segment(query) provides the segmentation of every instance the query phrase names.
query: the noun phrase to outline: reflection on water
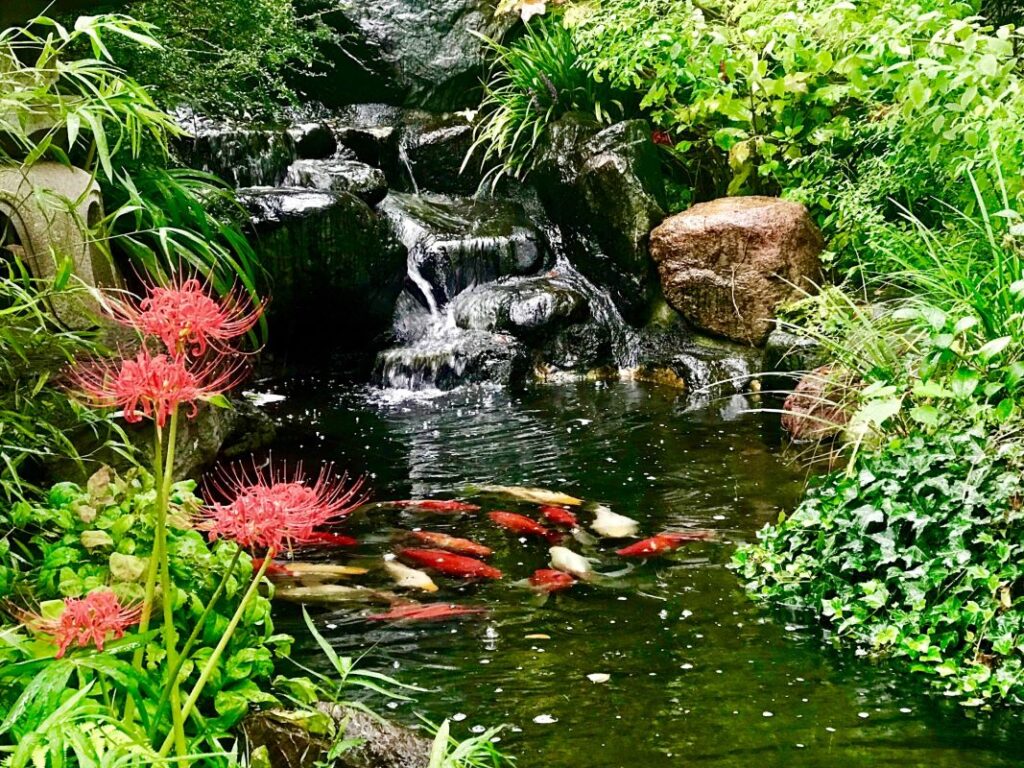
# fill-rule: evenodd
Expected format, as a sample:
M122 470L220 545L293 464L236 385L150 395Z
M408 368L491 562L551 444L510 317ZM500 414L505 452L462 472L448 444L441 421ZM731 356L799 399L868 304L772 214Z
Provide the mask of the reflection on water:
M549 386L514 395L502 390L473 389L425 400L402 400L319 377L267 387L286 399L265 406L284 426L278 452L311 454L370 475L379 500L456 494L471 482L542 486L610 505L615 511L641 520L645 534L682 525L718 529L723 540L688 544L672 558L642 563L606 585L581 585L545 601L516 583L547 562L545 547L494 528L483 514L451 518L385 511L352 523L368 565L394 546L395 532L418 525L478 540L497 550L492 562L507 574L501 582L460 587L438 576L441 600L490 606L488 616L451 623L383 626L363 621L357 608L319 614L316 619L336 647L354 655L372 647L366 663L432 690L415 704L392 705L400 717L452 718L457 733L507 722L502 742L524 768L716 766L1008 766L1021 764L1020 719L1008 714L966 713L922 690L918 679L823 647L819 630L794 616L767 615L746 599L726 565L733 545L794 504L801 487L798 472L778 459L772 419L749 413L734 400L692 411L672 392L626 383ZM604 572L623 568L610 543L573 544ZM317 663L314 649L300 640L296 651ZM532 510L495 501L484 509ZM593 674L609 674L607 682L591 682ZM295 618L282 608L284 625Z

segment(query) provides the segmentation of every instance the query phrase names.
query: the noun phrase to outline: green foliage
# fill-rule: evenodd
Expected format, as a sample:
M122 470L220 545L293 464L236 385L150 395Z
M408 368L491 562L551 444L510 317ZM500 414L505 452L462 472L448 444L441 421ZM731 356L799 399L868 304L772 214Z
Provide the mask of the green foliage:
M946 416L941 423L890 442L880 451L861 454L849 471L820 479L794 514L760 532L758 543L739 548L734 564L757 597L817 616L840 637L871 653L897 658L928 674L941 689L974 705L990 700L1024 702L1024 593L1024 513L1024 454L1018 441L998 441L984 426Z
M105 41L117 36L149 49L160 47L149 35L150 26L121 15L106 15L95 17L80 17L71 30L44 16L36 17L29 25L0 31L0 144L0 162L29 165L46 156L68 164L70 157L83 158L87 171L96 163L108 180L113 180L115 163L123 153L138 159L149 141L166 153L170 137L180 133L171 116L159 109L146 88L125 75L113 65ZM91 55L72 58L71 51L87 47Z
M56 326L49 313L47 303L55 292L34 282L11 265L0 277L0 498L8 500L22 498L33 491L32 477L41 462L62 458L80 462L81 458L71 438L76 435L90 435L99 446L119 437L117 430L105 419L79 406L53 385L61 369L77 355L93 351L96 345L89 335L67 331ZM3 590L0 576L0 595Z
M976 204L967 177L972 173L986 202L997 203L998 171L1002 167L1011 197L1022 195L1021 170L1024 136L1019 117L1024 111L1024 94L1014 32L985 26L970 3L948 0L896 4L875 0L853 3L833 0L695 3L690 0L618 0L602 3L573 28L582 63L597 80L640 95L640 108L676 141L675 155L695 185L713 194L780 193L808 204L822 224L845 269L864 261L879 268L900 212L891 201L912 209L932 224L945 212L932 198L966 209Z
M507 46L490 38L483 38L495 55L495 62L480 109L483 115L475 130L475 141L466 159L467 164L478 149L482 149L481 166L490 168L487 175L495 185L504 175L522 179L532 169L537 147L545 139L547 126L568 112L579 111L593 114L597 122L611 122L613 113L621 113L622 107L608 88L596 83L580 65L580 55L570 31L557 21L541 20L526 26L524 35Z
M302 16L293 0L138 0L130 8L134 17L154 26L163 47L159 50L119 41L112 46L118 60L135 79L154 86L156 98L169 109L185 105L211 115L260 114L266 116L279 112L282 106L297 103L298 97L290 83L290 75L308 68L318 59L317 43L330 39L331 33L317 15Z
M82 596L108 585L126 605L142 602L146 568L153 546L152 508L157 498L151 476L135 471L121 478L103 469L91 478L86 489L68 482L54 486L43 503L20 502L11 509L6 564L8 576L4 595L15 604L30 605ZM225 573L229 573L226 586L182 668L182 682L192 682L222 635L252 576L251 560L232 543L220 542L210 547L201 533L185 526L202 503L193 495L193 482L175 484L171 497L172 517L179 521L170 532L169 553L176 594L174 598L175 625L181 637L189 637ZM277 697L268 693L277 658L288 654L292 638L274 633L269 599L257 596L250 604L200 701L204 728L192 737L197 746L227 736L253 703L277 703ZM83 663L77 653L67 660L52 661L53 645L43 636L31 640L18 633L19 642L10 649L0 649L0 667L14 676L0 681L0 709L9 711L42 669ZM139 704L144 723L157 724L169 714L157 712L166 664L161 639L152 633L144 639L145 663L142 675L133 675L129 658L121 671L103 684L136 686L145 694ZM117 643L114 659L88 651L84 657L114 664L132 643ZM35 726L31 718L12 725L11 736L18 740ZM80 674L63 683L73 688L81 686ZM39 703L39 716L49 716L51 709ZM89 695L98 699L103 691L98 683Z

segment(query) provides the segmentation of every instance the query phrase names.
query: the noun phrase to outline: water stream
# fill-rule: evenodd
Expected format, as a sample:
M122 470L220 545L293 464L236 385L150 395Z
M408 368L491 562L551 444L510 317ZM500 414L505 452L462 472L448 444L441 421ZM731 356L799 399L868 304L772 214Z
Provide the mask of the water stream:
M798 617L767 613L748 601L726 565L733 547L797 502L802 472L781 457L774 419L750 413L744 399L715 400L696 408L672 390L625 382L586 382L531 388L515 394L498 388L466 387L427 400L369 388L337 375L310 374L262 386L285 399L266 406L283 427L276 452L333 460L355 472L368 474L378 499L453 495L470 483L543 486L600 502L641 521L645 533L684 525L717 529L721 541L691 544L671 557L646 563L604 586L582 586L545 600L516 584L547 560L543 543L521 540L493 526L482 513L454 518L383 510L346 527L362 541L355 560L375 568L382 553L395 550L398 532L416 525L476 539L496 549L493 563L507 574L500 582L468 586L437 576L442 592L426 598L487 607L488 615L441 623L383 625L366 621L363 605L314 612L316 622L340 652L367 655L363 663L428 689L414 704L391 704L396 717L415 724L414 712L452 720L456 735L503 723L502 744L526 768L628 768L788 766L983 768L1020 765L1024 755L1019 715L968 712L923 690L918 679L882 664L823 647L820 629ZM296 656L315 666L322 662L299 628L295 611L282 606L279 623L297 630ZM610 542L582 549L606 571L622 568ZM484 510L503 508L529 513L533 507L489 500ZM592 682L590 674L609 675L607 682Z

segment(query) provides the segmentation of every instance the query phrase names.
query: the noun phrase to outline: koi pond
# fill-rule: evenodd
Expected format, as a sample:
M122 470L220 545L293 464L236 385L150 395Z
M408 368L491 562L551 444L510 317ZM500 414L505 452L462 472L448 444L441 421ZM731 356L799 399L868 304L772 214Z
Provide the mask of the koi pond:
M753 412L746 399L732 398L689 407L674 391L632 383L582 383L537 387L514 394L499 389L466 388L433 398L407 399L328 376L309 376L262 384L266 409L281 425L276 454L322 458L369 477L374 500L461 499L481 505L478 513L442 514L378 506L358 515L339 532L358 537L359 548L330 552L331 561L370 568L364 583L393 590L380 558L403 547L403 532L417 528L469 538L495 550L487 562L503 571L503 579L469 583L435 574L437 594L408 593L410 599L486 608L486 612L438 621L381 622L365 618L388 607L356 603L310 609L318 627L341 653L366 654L362 664L428 690L411 702L390 702L393 716L416 725L418 712L436 722L448 717L457 736L505 723L500 745L524 768L795 765L859 767L902 766L1018 766L1024 758L1020 718L1006 713L973 713L928 692L916 679L823 643L822 630L800 617L766 612L748 600L727 564L734 546L797 501L804 469L782 458L775 418ZM641 522L638 536L624 541L566 537L565 545L590 559L595 571L614 575L546 596L528 588L527 577L548 565L548 542L498 528L486 513L500 509L537 516L538 504L467 493L468 485L537 486L583 498L588 505L574 511L585 528L594 518L589 506L599 503ZM661 530L717 530L717 540L689 542L664 557L627 561L614 550ZM297 636L295 655L306 665L325 666L294 608L279 606L279 626Z

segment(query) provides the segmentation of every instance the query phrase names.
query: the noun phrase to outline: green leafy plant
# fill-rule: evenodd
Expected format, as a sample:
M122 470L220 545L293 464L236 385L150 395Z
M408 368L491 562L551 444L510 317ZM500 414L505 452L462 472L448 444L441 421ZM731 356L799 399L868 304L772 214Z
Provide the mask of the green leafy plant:
M757 543L739 548L733 563L755 597L810 614L825 623L838 637L870 653L904 660L915 670L928 673L938 687L974 706L990 701L1024 701L1024 613L1021 592L1024 534L1022 452L1019 440L996 436L974 421L951 416L927 430L917 430L874 451L860 454L850 470L818 480L796 512L760 532Z
M571 32L557 20L543 19L527 25L522 37L507 45L489 38L483 38L495 56L495 64L480 109L483 115L475 130L475 140L464 162L464 167L478 150L482 150L480 162L493 186L505 175L522 179L532 169L538 145L545 139L547 126L565 113L576 111L592 114L599 123L610 122L613 115L622 113L622 105L615 100L610 90L594 81L580 65L580 55Z

